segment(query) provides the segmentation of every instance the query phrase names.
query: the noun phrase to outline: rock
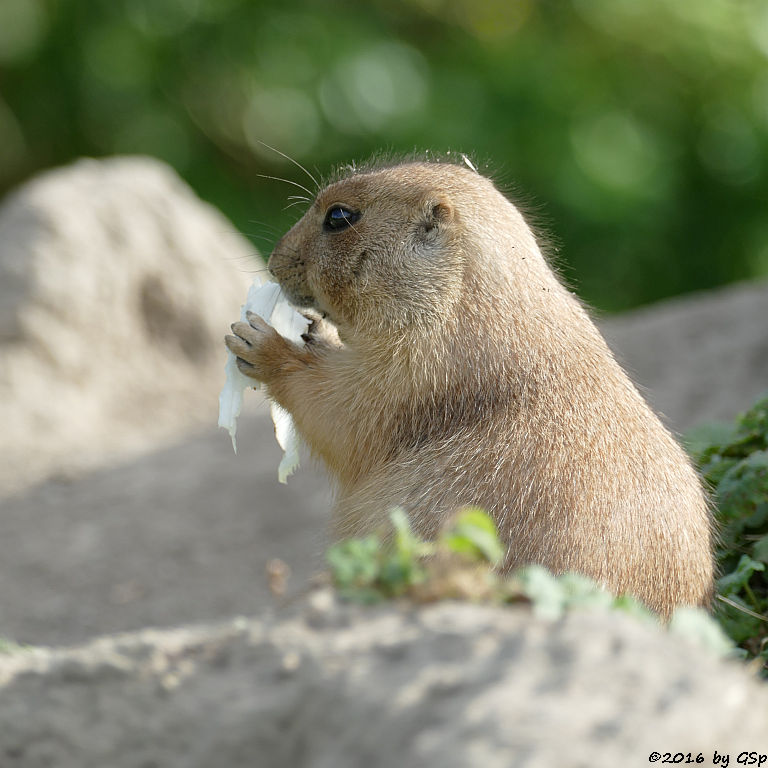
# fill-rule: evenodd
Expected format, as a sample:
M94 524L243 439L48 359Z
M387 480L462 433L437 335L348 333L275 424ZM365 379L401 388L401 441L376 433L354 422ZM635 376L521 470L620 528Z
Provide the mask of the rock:
M5 768L86 768L156 766L167 768L240 768L247 765L293 768L399 768L403 766L510 768L647 765L652 752L704 756L703 765L712 765L715 751L730 754L732 766L743 750L767 753L768 692L736 664L722 662L661 629L614 613L572 613L556 623L537 619L528 610L447 603L418 608L392 605L371 610L340 605L325 598L326 620L318 627L308 619L317 606L304 603L296 615L232 621L221 625L108 637L71 649L36 649L1 656L0 763Z
M154 446L191 427L216 422L217 393L223 381L223 335L237 316L253 269L255 250L218 211L200 201L168 166L148 158L116 158L104 160L81 160L69 167L45 173L21 187L0 208L0 424L0 489L18 488L52 472L92 464Z
M768 392L768 281L728 286L718 290L680 297L604 320L600 326L618 357L626 366L652 406L663 414L668 424L676 431L682 432L704 421L721 420L731 421L737 413L750 407L760 395Z

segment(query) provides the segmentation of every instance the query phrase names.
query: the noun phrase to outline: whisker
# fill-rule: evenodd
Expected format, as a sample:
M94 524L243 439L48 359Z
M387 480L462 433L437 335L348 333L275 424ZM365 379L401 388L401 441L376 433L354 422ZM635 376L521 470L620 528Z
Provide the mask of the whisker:
M273 242L274 236L265 235L261 235L253 233L246 233L246 236L250 239L254 239L269 243Z
M295 200L295 201L286 205L282 210L284 211L290 208L303 203L307 203L310 201L300 200Z
M257 225L267 230L271 230L276 233L281 231L279 229L276 225L262 220L249 219L248 222L250 224Z
M250 261L254 259L262 259L261 254L257 252L253 252L245 255L233 256L221 256L220 259L224 261Z
M261 174L256 174L256 176L261 177L267 179L276 180L295 186L304 191L309 195L312 196L312 192L304 186L296 182L286 179L279 177L269 175Z
M358 236L360 239L361 235L360 234L351 222L348 222L348 224Z
M262 141L257 139L257 141L265 147L276 153L292 163L306 173L308 177L312 180L318 190L320 189L320 185L316 178L302 165L297 161L286 154ZM313 194L307 190L310 195Z

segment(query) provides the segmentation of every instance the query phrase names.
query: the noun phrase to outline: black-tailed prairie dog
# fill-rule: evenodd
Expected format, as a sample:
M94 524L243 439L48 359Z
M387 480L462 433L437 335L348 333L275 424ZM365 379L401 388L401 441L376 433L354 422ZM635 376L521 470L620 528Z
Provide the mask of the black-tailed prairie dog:
M680 604L708 605L713 591L711 516L698 478L686 455L653 413L616 361L579 300L557 280L520 212L485 177L463 164L409 162L352 170L322 189L302 219L275 245L268 267L296 307L313 309L320 317L305 348L289 343L256 316L235 324L227 342L243 372L266 385L269 396L291 413L301 437L326 466L337 487L335 521L338 535L357 535L380 526L394 505L406 509L417 532L429 537L462 505L479 506L493 515L507 549L504 569L538 562L554 572L576 571L588 575L615 593L631 593L664 616Z

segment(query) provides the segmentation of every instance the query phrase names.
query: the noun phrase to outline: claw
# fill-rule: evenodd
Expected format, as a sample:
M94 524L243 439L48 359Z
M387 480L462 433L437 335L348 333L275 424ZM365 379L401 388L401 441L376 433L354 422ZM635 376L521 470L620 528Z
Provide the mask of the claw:
M225 338L225 344L230 351L238 357L242 357L248 354L252 348L250 344L239 336L231 335L227 335Z
M256 330L264 332L270 327L263 318L256 314L250 311L246 311L246 318L251 327Z
M256 367L241 358L238 357L236 360L237 367L242 373L248 376L253 378L257 378L256 373Z

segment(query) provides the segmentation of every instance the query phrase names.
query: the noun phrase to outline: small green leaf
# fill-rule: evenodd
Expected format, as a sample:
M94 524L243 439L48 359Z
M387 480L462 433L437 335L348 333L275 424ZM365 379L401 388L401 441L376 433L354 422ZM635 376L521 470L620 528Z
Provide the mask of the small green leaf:
M669 625L669 630L674 634L694 640L697 644L709 649L721 656L730 655L734 650L734 642L725 634L721 625L702 609L685 606L679 608L673 613Z
M525 596L531 601L534 613L541 618L550 619L559 619L564 610L566 601L565 589L560 581L542 566L532 565L520 570L518 574Z
M613 605L614 609L626 614L645 621L658 622L658 616L637 599L630 595L625 594L616 597Z
M733 442L734 447L741 447L744 453L763 448L768 448L768 397L763 397L751 408L739 417L737 434Z
M564 591L565 603L567 607L578 607L593 608L597 607L610 608L615 600L613 595L600 587L591 579L581 574L569 572L558 577Z
M746 555L742 555L736 568L733 572L726 574L717 581L718 591L724 596L729 597L740 590L746 587L754 572L759 571L764 571L766 566L761 562L754 560Z
M340 588L369 585L375 582L379 572L379 553L382 546L378 536L372 535L364 538L345 540L334 545L327 551L326 558L331 570L331 574L335 584Z
M735 466L739 463L739 459L729 458L725 458L719 453L714 453L709 455L706 460L701 469L702 474L711 488L716 488L726 474Z
M734 594L728 598L734 605L719 603L716 614L718 619L727 635L737 643L741 643L758 636L765 627L765 622L747 612L752 610L738 595Z
M755 506L755 511L744 520L744 524L745 528L755 529L765 527L768 522L768 496L766 495L767 500L763 502L758 501ZM766 488L766 492L768 493L768 488Z
M762 511L758 514L758 508L764 504L768 504L768 451L756 451L729 468L720 481L716 493L721 518L728 526L727 535L731 537L739 534L746 527L754 528L766 522L766 515Z
M396 507L390 513L390 519L395 530L395 550L404 565L415 559L432 553L433 547L430 543L422 541L413 533L408 516L402 508Z
M763 563L768 564L768 535L765 535L754 544L753 551L753 558Z
M455 521L442 538L442 542L450 551L468 555L474 559L484 560L494 566L499 565L504 556L504 549L499 538L495 524L490 516L482 510L475 508L468 508L459 513Z

